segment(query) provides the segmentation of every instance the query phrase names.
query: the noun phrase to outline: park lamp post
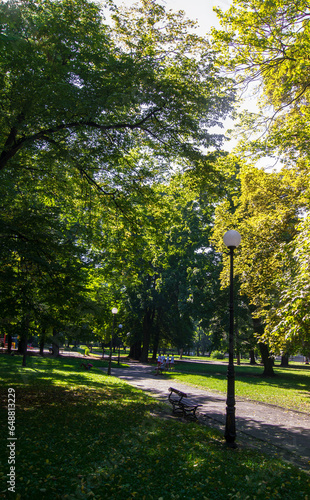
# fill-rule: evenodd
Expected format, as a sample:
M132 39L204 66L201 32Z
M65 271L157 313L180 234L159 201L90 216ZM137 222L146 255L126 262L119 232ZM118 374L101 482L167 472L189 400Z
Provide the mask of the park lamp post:
M229 249L230 261L230 290L229 313L230 318L229 331L229 361L227 375L227 389L226 412L226 416L225 437L227 445L231 447L236 447L235 442L236 437L235 414L235 378L233 357L234 351L234 302L233 279L233 258L234 250L240 245L241 239L241 235L236 230L229 230L224 235L223 239L224 243Z
M113 338L114 332L115 316L118 312L118 309L115 307L112 308L113 320L112 332L111 336L110 347L109 361L107 374L110 375L111 375L111 364L112 356Z
M120 340L119 338L118 353L118 367L120 364ZM121 324L118 325L120 330L121 330L123 325Z

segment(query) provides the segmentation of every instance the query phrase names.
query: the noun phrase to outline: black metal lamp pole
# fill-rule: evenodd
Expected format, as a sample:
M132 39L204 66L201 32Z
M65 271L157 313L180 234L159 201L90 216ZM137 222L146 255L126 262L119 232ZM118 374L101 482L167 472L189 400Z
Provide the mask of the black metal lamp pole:
M109 359L107 375L111 375L111 365L112 355L113 339L114 331L115 319L115 315L116 315L118 311L117 308L114 307L112 310L113 318L112 335L111 333L110 350Z
M118 353L118 367L120 364L120 340L119 338ZM119 324L119 328L121 329L123 325L121 324Z
M227 445L235 447L236 432L235 417L235 376L233 356L234 352L234 301L233 278L233 261L234 249L240 245L241 237L237 231L232 230L225 233L224 238L224 242L229 249L230 261L230 291L229 314L230 318L229 333L229 361L227 375L227 389L226 412L226 416L225 437Z

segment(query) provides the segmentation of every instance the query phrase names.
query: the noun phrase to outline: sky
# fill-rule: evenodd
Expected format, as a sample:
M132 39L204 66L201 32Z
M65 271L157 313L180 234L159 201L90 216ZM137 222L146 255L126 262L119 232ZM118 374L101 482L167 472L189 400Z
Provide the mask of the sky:
M167 9L171 9L175 11L184 10L188 18L193 20L197 20L199 25L199 33L204 34L209 31L212 26L219 27L217 16L213 11L213 7L219 7L224 11L228 9L232 2L232 0L162 0L158 0L160 4L164 4ZM139 3L134 0L114 0L114 3L118 6L123 4L128 5Z
M184 10L188 18L193 20L197 20L199 27L199 34L204 35L210 31L212 27L220 28L219 20L216 14L213 10L214 7L218 7L225 12L232 5L232 0L160 0L165 4L168 9L176 10ZM246 99L242 105L241 103L241 109L246 109L253 112L257 112L258 110L254 99ZM232 139L223 145L224 149L231 151L236 145L238 139ZM224 123L224 129L217 129L220 134L226 129L233 128L233 123L231 119L227 119ZM129 3L134 3L133 0L125 0Z
M219 27L218 19L213 9L215 7L220 7L224 11L226 11L232 3L231 0L161 0L166 4L167 8L170 8L174 10L184 10L186 13L188 18L195 20L197 20L200 27L199 31L203 34L209 31L212 26Z

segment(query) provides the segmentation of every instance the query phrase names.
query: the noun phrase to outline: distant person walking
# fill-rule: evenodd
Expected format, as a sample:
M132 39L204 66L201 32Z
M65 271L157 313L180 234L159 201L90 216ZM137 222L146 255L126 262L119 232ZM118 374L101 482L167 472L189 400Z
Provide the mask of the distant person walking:
M169 355L167 355L166 364L167 369L169 370L170 366L170 362Z

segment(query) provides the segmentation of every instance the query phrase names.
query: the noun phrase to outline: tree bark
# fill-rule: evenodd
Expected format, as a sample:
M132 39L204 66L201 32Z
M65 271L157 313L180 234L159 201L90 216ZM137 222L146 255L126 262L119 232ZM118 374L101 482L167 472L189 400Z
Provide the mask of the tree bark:
M23 324L23 328L24 332L22 342L21 349L23 357L22 364L22 366L26 367L27 351L28 334L29 330L29 317L27 314L24 318Z
M273 358L270 357L269 354L268 346L266 344L260 343L259 342L259 346L263 363L264 365L264 369L263 376L268 377L274 377L275 375L273 368L274 363Z
M145 313L143 321L143 346L140 359L141 362L146 363L148 362L148 356L150 341L151 333L151 329L155 314L155 309L150 309L148 308Z
M22 355L24 351L24 343L25 339L24 338L20 338L18 342L18 346L17 350L18 354L21 354Z
M269 352L268 345L261 342L259 342L258 345L260 350L262 361L264 365L264 369L263 376L268 377L274 377L275 375L273 368L274 362L273 358L269 357ZM253 317L253 324L254 332L258 334L259 336L263 334L264 330L264 327L260 318Z
M44 356L44 347L45 343L43 338L42 340L41 338L39 348L39 352L40 356Z
M58 357L59 355L59 345L53 342L52 345L52 354L54 357Z
M52 348L52 355L55 357L59 356L59 345L58 334L55 328L53 330Z
M40 349L39 354L42 356L44 356L44 352L45 336L46 330L44 329L43 328L41 337L40 342Z
M253 350L252 348L249 352L250 360L250 365L254 365L257 364L255 358L254 348Z
M152 359L153 362L156 362L158 349L159 343L159 329L157 329L155 335L153 346Z
M129 358L136 360L139 360L142 352L141 345L141 341L137 341L132 345L130 347Z
M7 350L8 354L11 354L12 346L12 338L11 334L8 334L8 346Z
M290 354L286 353L281 356L281 361L280 366L283 367L288 367L289 365L289 355Z
M27 336L24 340L23 352L23 356L22 365L24 367L26 367L27 355Z
M238 348L236 355L237 359L237 365L240 365L241 364L240 357L240 352Z

